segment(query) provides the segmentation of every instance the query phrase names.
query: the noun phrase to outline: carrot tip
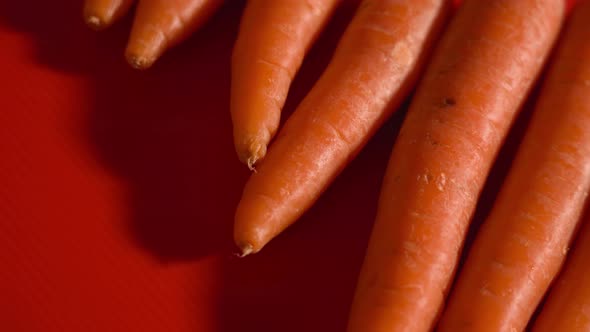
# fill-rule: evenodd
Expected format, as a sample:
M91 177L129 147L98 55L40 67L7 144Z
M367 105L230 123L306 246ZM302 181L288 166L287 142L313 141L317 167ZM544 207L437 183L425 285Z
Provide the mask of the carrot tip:
M249 148L247 152L244 157L243 161L248 167L251 171L256 172L256 164L265 157L267 149L266 144L262 143L258 140L250 144Z
M254 253L253 246L249 244L244 244L246 245L240 246L241 253L236 253L236 254L238 257L242 258L251 254Z
M127 60L130 65L134 68L139 70L143 70L149 68L153 63L154 62L150 60L145 57L134 55L129 55L131 56L127 56Z
M251 171L255 173L257 172L255 165L258 159L254 156L251 156L251 157L247 159L247 165L250 170Z
M86 23L91 29L96 30L100 30L106 27L103 21L98 17L94 15L89 15L91 16L87 16L85 20Z

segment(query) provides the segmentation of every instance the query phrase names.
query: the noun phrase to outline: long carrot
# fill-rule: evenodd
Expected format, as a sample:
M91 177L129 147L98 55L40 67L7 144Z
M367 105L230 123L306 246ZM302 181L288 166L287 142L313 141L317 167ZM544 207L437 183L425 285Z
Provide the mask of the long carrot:
M247 183L235 217L234 239L244 254L257 252L269 241L292 223L308 209L339 173L355 156L372 135L400 104L414 84L430 47L443 26L450 4L447 0L365 0L360 6L355 16L345 32L327 69L282 129L266 157Z
M151 66L162 54L166 50L184 40L200 27L216 10L222 4L224 0L140 0L137 9L130 37L125 54L128 61L132 66L138 69L145 69Z
M431 329L440 311L454 272L468 225L490 167L516 113L538 73L559 29L564 11L564 3L560 0L467 0L462 4L438 46L410 108L394 147L383 185L376 218L351 311L348 331L427 331Z
M583 219L584 224L578 236L574 243L574 247L566 262L563 270L557 279L553 288L548 295L547 300L538 317L532 330L536 332L563 331L590 331L590 214ZM574 8L568 31L563 43L563 47L558 56L560 67L556 68L562 76L559 82L555 82L556 88L561 94L561 98L555 101L556 110L577 109L575 123L571 125L570 130L581 135L588 136L590 131L590 46L588 42L590 38L590 1L579 2ZM590 142L583 146L573 145L568 148L576 154L589 154ZM576 172L588 172L590 164L587 160Z
M240 160L245 163L252 169L254 164L266 154L267 146L278 129L281 111L287 96L290 85L307 51L340 0L250 0L243 14L237 40L233 50L232 69L231 109L234 132L235 147Z
M590 46L587 42L590 38L590 5L587 10L576 15L567 30L544 85L530 125L510 172L491 213L480 230L450 297L449 303L439 326L439 331L523 331L535 309L564 261L566 252L580 216L590 185ZM554 331L573 331L566 329L557 329Z
M83 15L86 22L90 27L96 30L100 30L108 27L127 13L135 1L136 0L85 0L84 4Z

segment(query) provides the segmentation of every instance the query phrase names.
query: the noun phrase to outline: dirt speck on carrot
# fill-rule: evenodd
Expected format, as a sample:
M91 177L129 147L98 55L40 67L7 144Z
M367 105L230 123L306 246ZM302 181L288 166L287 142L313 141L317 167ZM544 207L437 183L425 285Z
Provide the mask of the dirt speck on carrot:
M441 108L449 107L457 105L456 104L456 102L454 98L444 98L441 104Z

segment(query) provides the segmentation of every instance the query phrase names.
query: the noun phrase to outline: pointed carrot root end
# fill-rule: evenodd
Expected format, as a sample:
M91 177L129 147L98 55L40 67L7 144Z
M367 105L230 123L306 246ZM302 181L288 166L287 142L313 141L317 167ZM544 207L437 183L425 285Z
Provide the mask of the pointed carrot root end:
M251 254L257 253L254 251L253 246L249 244L245 244L243 245L239 245L240 252L235 254L237 255L236 256L243 258Z
M240 158L247 166L252 172L256 173L256 164L264 158L266 154L267 148L266 144L258 142L254 142L250 144L250 145L246 153Z
M257 172L255 167L256 161L257 163L258 158L251 156L252 157L248 158L246 163L250 171L254 172L255 173Z
M147 69L153 65L154 61L146 57L138 55L133 54L131 55L127 55L126 57L127 61L131 67L132 67L139 70L143 70Z
M89 15L85 16L85 22L87 26L96 31L102 30L106 28L108 26L107 22L96 15Z

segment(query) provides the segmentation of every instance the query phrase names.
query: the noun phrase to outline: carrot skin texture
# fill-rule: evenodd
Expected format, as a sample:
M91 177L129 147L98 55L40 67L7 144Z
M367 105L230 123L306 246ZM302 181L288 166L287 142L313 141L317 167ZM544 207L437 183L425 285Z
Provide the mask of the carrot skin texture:
M296 0L252 0L247 3L241 22L238 36L233 50L232 65L231 112L234 131L234 139L236 151L240 160L252 169L255 163L265 156L268 144L275 134L279 126L281 110L285 102L290 85L303 60L306 53L333 12L340 0L310 0L306 1Z
M563 1L511 0L466 0L458 10L438 45L411 105L394 147L382 187L376 219L359 279L349 321L349 332L416 331L431 331L440 312L457 264L464 237L486 177L511 123L538 73L559 29L564 11Z
M206 22L209 17L223 4L223 0L139 0L130 36L125 53L126 58L130 65L137 69L147 69L168 49L176 45L187 38Z
M573 245L573 249L554 285L548 295L547 300L531 330L537 332L562 331L590 331L590 214L582 219L583 224L579 234ZM590 1L581 1L574 8L558 59L560 67L554 69L563 75L561 82L561 89L563 101L567 107L578 107L578 125L571 127L577 129L584 126L586 136L589 130L590 122L590 43L590 31L588 23L590 19ZM588 151L588 142L585 148L579 147L580 151Z
M573 245L573 249L569 255L563 270L557 279L551 291L549 292L547 300L540 313L531 330L535 332L572 331L590 331L590 266L588 263L590 259L590 218L585 217L583 221L583 225L579 235Z
M490 215L480 230L459 277L439 326L439 331L521 331L525 329L530 318L561 266L579 219L590 184L590 60L590 47L585 41L590 40L590 31L587 24L590 14L590 9L585 17L579 16L566 31L565 38L558 49L543 87L532 119L511 170Z
M126 14L134 3L136 0L85 0L84 4L83 15L87 25L96 30L101 30L110 26Z
M264 245L295 221L312 205L340 172L356 155L369 139L406 97L416 81L428 52L443 26L450 9L450 2L443 0L365 0L360 6L355 16L342 37L331 62L321 77L282 129L265 158L247 183L235 216L234 239L239 248L250 248L252 253L258 252Z

